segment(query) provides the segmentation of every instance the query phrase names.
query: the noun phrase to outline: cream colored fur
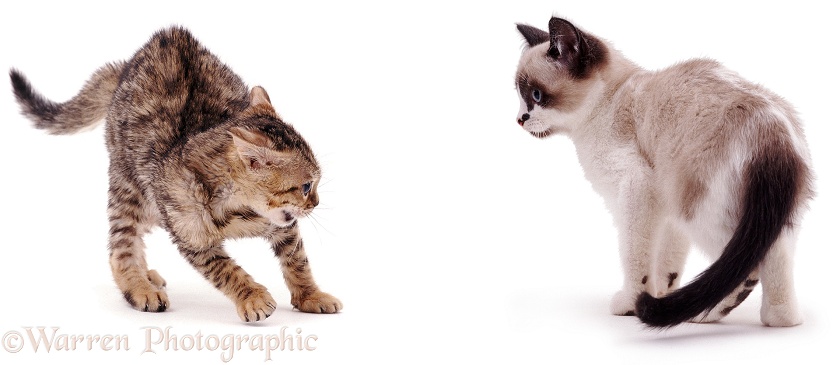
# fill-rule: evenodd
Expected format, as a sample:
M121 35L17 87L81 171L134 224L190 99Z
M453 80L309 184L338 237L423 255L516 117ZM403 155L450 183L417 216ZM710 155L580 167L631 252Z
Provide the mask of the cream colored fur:
M583 78L574 78L547 54L551 41L526 47L518 67L518 86L535 85L544 88L541 95L561 94L566 96L549 106L536 104L528 111L529 93L520 92L521 106L518 117L524 129L538 138L561 134L571 138L586 177L606 203L618 232L624 285L613 297L610 310L615 315L632 314L638 294L645 291L659 297L679 286L669 275L676 273L680 279L691 242L712 259L717 258L733 234L738 218L742 171L747 161L763 147L757 140L762 133L778 132L780 138L791 141L796 153L809 165L810 159L802 130L791 107L778 96L743 79L714 61L706 59L690 60L659 71L643 70L604 41L605 61L597 65ZM800 324L803 319L796 300L792 276L792 254L801 208L797 208L795 218L772 248L760 268L763 295L761 319L768 326L790 326ZM759 111L735 123L723 117L738 103ZM723 316L717 310L698 320L716 320Z

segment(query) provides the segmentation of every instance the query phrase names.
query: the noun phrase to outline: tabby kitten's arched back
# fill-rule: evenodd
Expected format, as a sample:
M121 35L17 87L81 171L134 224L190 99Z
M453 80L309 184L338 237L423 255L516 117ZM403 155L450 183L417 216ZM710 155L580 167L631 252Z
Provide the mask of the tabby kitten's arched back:
M170 305L163 278L146 264L142 236L155 226L161 226L169 232L180 253L203 275L235 303L239 317L246 322L266 319L276 308L275 302L265 287L257 283L227 255L222 244L226 238L266 237L278 259L295 308L305 312L334 313L342 309L342 303L334 297L321 291L314 281L298 230L297 220L309 214L318 203L317 186L321 175L319 166L307 142L277 115L264 89L255 86L250 92L241 79L182 28L173 27L158 32L128 61L109 64L96 71L77 96L64 103L55 103L36 93L20 72L12 70L10 75L16 97L25 115L34 121L36 127L54 134L71 134L96 124L105 117L106 141L110 156L109 179L110 263L115 281L125 298L135 309L156 312L165 311Z

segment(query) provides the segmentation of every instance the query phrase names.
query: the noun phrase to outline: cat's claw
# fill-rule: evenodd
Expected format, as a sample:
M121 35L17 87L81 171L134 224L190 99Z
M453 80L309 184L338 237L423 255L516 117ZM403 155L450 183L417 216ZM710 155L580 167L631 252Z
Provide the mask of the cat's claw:
M297 309L303 312L316 313L337 313L344 307L341 301L335 297L327 293L321 292L316 292L303 299L293 299L291 304Z
M264 290L260 290L246 299L238 302L237 305L237 311L241 320L245 322L253 322L263 320L269 317L273 313L276 308L276 303L270 294Z

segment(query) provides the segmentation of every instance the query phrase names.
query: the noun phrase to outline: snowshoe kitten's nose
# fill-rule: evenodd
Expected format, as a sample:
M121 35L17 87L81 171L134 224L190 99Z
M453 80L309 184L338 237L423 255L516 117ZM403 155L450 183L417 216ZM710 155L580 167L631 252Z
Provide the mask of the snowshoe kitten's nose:
M520 126L524 125L524 122L528 120L530 117L528 113L526 113L522 115L520 119L518 119L518 123Z

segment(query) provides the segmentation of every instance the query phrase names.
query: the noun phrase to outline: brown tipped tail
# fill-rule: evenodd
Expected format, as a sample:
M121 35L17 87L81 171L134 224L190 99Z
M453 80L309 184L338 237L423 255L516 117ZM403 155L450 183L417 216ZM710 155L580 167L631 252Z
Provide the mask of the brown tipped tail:
M79 93L69 101L62 103L53 102L35 91L24 75L17 70L12 69L9 74L15 96L22 109L22 113L34 122L36 128L45 130L52 134L71 134L93 126L102 120L105 116L119 82L125 63L120 62L106 65L97 70L87 82Z

